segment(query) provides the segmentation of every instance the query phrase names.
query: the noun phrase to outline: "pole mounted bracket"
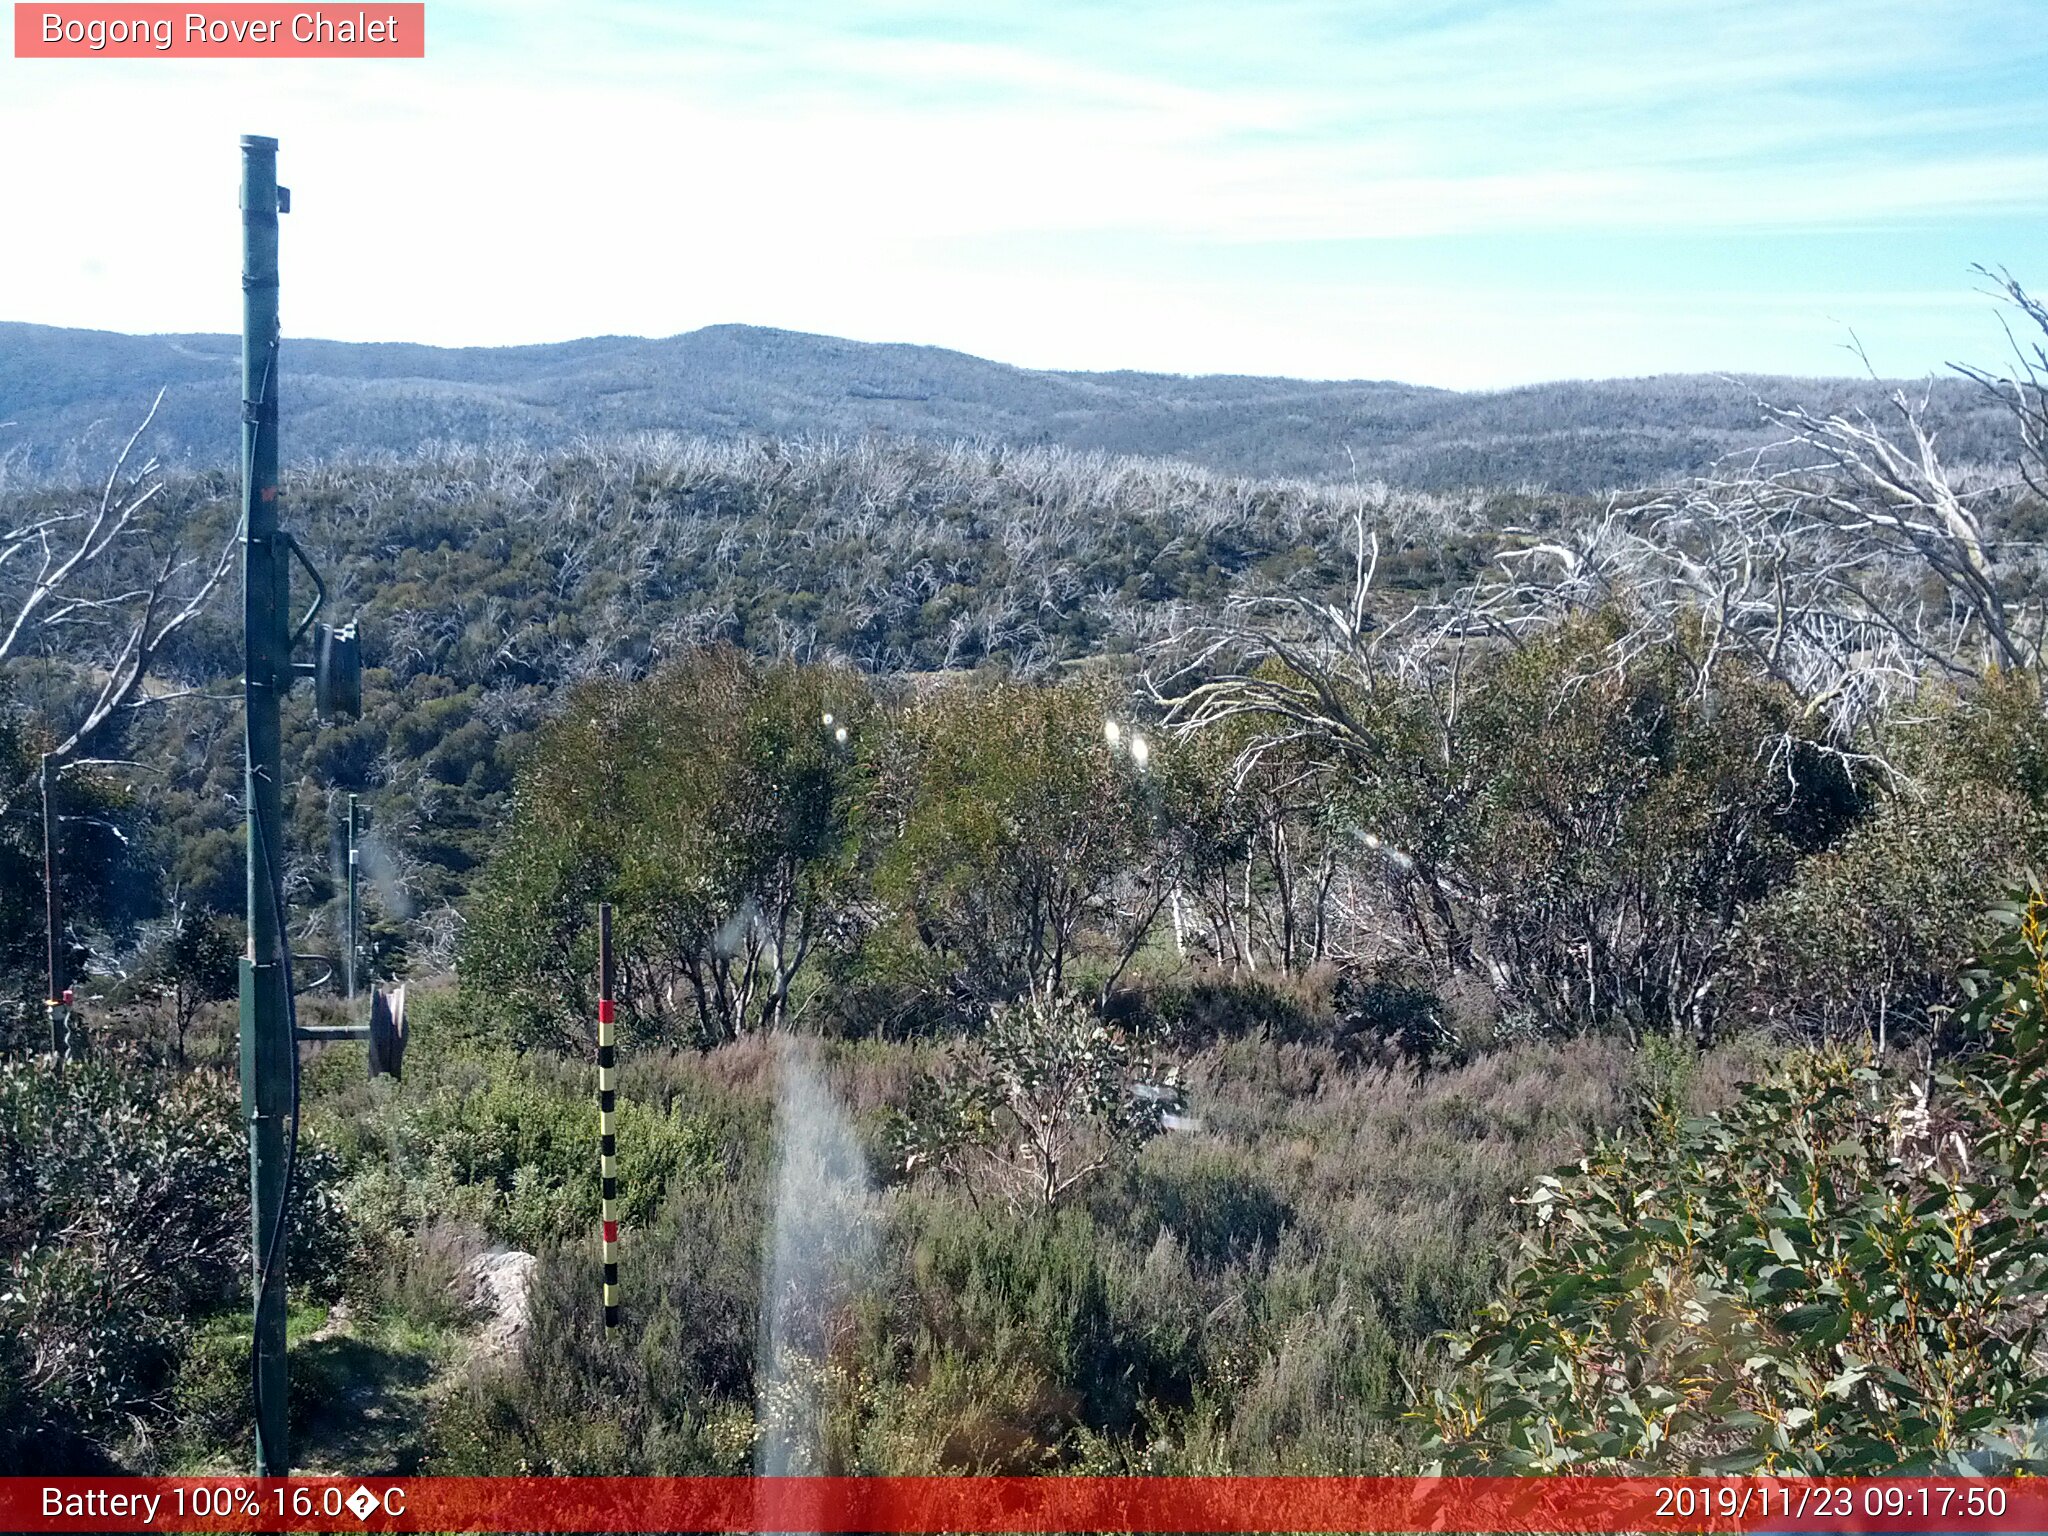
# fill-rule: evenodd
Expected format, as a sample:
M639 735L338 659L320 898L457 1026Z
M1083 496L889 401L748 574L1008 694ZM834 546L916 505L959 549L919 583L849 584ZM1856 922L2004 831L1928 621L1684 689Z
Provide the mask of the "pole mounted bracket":
M313 621L324 605L327 595L325 584L317 569L294 536L286 531L280 529L279 536L289 552L307 573L315 586L315 594L311 604L290 636L288 644L293 649L303 640Z
M365 1040L368 1044L368 1074L371 1079L387 1075L396 1080L402 1077L402 1061L409 1034L406 1018L405 988L402 984L389 992L377 989L372 992L368 1024L319 1025L299 1025L295 1037L304 1043L328 1043Z
M291 663L292 677L310 677L314 680L316 714L324 721L361 716L361 663L359 634L354 623L339 627L314 623L327 601L327 589L319 572L294 535L279 529L278 538L311 579L315 588L315 597L288 637L287 650L296 649L311 630L314 637L314 660Z

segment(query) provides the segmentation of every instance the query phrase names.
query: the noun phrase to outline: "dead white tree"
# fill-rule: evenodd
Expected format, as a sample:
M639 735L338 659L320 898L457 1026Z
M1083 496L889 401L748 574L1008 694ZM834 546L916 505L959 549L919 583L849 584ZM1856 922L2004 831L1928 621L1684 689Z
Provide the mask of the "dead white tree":
M1982 385L2005 405L2014 418L2020 451L2018 468L2023 482L2036 497L2048 502L2048 306L2031 296L2009 271L1976 268L2023 323L2039 334L2023 338L2015 333L2009 317L2005 328L2012 357L2011 371L2000 374L1966 365L1955 365L1958 372Z
M1459 910L1468 893L1442 832L1455 820L1472 788L1454 750L1468 667L1477 652L1510 643L1518 618L1496 593L1463 592L1449 600L1386 601L1378 590L1382 536L1374 521L1389 509L1357 501L1342 532L1350 579L1339 601L1309 591L1237 594L1218 615L1191 619L1159 642L1141 684L1167 731L1179 739L1220 732L1238 743L1227 777L1232 796L1248 802L1271 797L1263 765L1282 757L1323 764L1319 772L1280 774L1291 802L1307 787L1315 805L1334 812L1346 779L1383 780L1391 771L1411 780L1414 820L1399 843L1383 842L1371 827L1341 827L1324 814L1320 848L1307 875L1309 906L1297 916L1283 831L1270 805L1244 861L1237 913L1247 949L1251 937L1254 856L1262 840L1274 882L1276 957L1292 951L1299 921L1318 957L1352 944L1329 928L1338 883L1355 865L1386 884L1401 919L1436 961L1458 970L1473 964L1470 926ZM1414 756L1412 743L1420 731L1436 744L1428 758ZM1355 844L1355 857L1339 856L1340 843Z
M171 639L201 614L233 566L239 528L211 555L189 552L181 529L150 515L165 489L153 456L131 470L130 460L161 405L162 391L121 451L94 503L33 516L0 532L0 588L7 595L0 613L0 669L33 650L62 659L98 683L82 714L64 724L47 758L58 766L75 760L92 737L121 709L144 702L143 685Z
M1400 643L1424 606L1418 602L1400 617L1382 621L1370 608L1380 555L1378 534L1359 507L1350 519L1352 576L1349 593L1340 605L1306 593L1240 594L1228 599L1219 617L1195 620L1166 638L1141 682L1171 732L1185 737L1249 717L1266 727L1247 743L1232 771L1240 784L1261 755L1294 740L1313 739L1368 767L1379 758L1381 747L1361 708L1362 702L1397 686L1412 662Z
M1798 407L1765 406L1768 415L1791 432L1790 444L1815 456L1820 463L1773 473L1758 493L1810 526L1834 535L1826 582L1845 616L1858 624L1881 626L1925 666L1960 678L1980 675L1988 668L2033 671L2042 660L2043 609L2030 578L2038 574L2033 550L1999 549L1987 527L1987 515L2010 497L2012 487L1992 479L1960 476L1943 463L1921 401L1897 391L1890 402L1895 419L1889 428L1866 416L1818 416ZM1914 595L1932 579L1947 610L1930 612Z
M1395 912L1429 963L1487 974L1504 996L1559 980L1521 955L1523 985L1505 988L1500 953L1523 941L1511 915L1530 895L1500 888L1459 849L1475 771L1459 729L1474 675L1490 656L1513 651L1583 615L1567 665L1546 683L1554 709L1603 678L1623 684L1650 652L1675 672L1696 720L1713 721L1729 690L1761 675L1779 683L1800 707L1744 714L1765 729L1756 757L1801 780L1820 756L1909 788L1887 754L1887 720L1927 684L1963 685L1992 671L2040 673L2048 640L2048 557L2009 531L2019 498L2048 484L2041 451L2048 438L2048 349L2014 347L2021 365L2012 378L1973 375L1999 392L2020 425L2018 477L1947 465L1925 400L1897 390L1877 415L1758 403L1785 436L1743 464L1683 487L1615 499L1603 515L1566 531L1502 529L1493 561L1479 580L1442 599L1392 601L1375 587L1380 545L1362 502L1344 526L1351 577L1343 597L1305 588L1231 599L1220 615L1191 617L1155 643L1145 684L1169 731L1220 734L1237 744L1234 779L1240 788L1264 756L1298 744L1366 784L1401 833L1397 868L1379 842L1342 872L1344 900L1365 922ZM1696 1015L1734 929L1715 911L1712 944L1669 933L1635 907L1572 890L1556 895L1556 934L1584 933L1587 995L1618 995L1594 967L1624 972L1661 957L1674 970L1667 1005ZM2048 313L2008 279L2008 296L2046 337ZM1614 829L1590 824L1573 832L1577 847L1606 848ZM1473 855L1519 865L1482 839Z
M41 798L48 984L52 1050L67 1055L78 1041L64 1008L67 963L59 876L62 816L58 784L72 770L137 764L83 755L96 734L122 709L162 699L147 696L144 685L168 643L203 611L233 565L240 529L233 531L214 557L188 552L185 530L154 514L165 487L152 456L131 470L131 459L161 406L162 390L116 457L95 502L36 514L0 531L0 675L31 654L57 662L81 680L87 703L48 726L52 742L32 783L0 786L0 812L13 797L32 792Z

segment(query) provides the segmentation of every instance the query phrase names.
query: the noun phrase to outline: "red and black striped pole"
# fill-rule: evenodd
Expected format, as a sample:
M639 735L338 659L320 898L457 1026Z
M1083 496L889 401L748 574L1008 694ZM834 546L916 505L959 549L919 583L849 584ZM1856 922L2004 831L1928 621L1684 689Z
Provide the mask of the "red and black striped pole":
M601 1226L603 1273L602 1295L604 1322L608 1335L615 1332L619 1323L619 1289L615 1111L616 1046L615 1041L614 967L612 941L612 909L609 903L599 905L600 991L598 1006L598 1072L600 1123Z

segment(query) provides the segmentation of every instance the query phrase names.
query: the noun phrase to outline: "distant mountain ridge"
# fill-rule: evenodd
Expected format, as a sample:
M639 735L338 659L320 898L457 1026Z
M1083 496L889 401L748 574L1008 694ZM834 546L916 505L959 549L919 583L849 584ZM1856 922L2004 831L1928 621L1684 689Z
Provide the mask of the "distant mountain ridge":
M426 442L557 444L651 430L718 436L850 437L869 433L1056 444L1080 450L1182 459L1229 474L1333 479L1355 475L1424 490L1522 486L1583 494L1702 473L1721 455L1768 441L1753 395L1833 409L1877 406L1891 385L1857 379L1726 379L1708 374L1546 384L1493 392L1462 392L1390 382L1029 370L935 347L870 343L752 326L719 325L663 339L605 336L545 345L475 348L287 339L282 357L287 460L415 453ZM137 422L160 386L167 390L149 444L164 463L232 464L238 438L239 338L222 334L137 335L0 322L0 460L14 478L93 477ZM1964 380L1937 380L1933 388L1948 452L1962 460L1994 456L2007 438L1997 407Z

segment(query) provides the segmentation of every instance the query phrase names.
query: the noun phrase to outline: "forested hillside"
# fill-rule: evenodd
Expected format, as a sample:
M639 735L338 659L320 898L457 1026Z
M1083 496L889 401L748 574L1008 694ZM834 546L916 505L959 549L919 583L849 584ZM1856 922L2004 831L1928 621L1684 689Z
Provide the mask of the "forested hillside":
M287 343L283 426L295 457L354 460L370 454L412 455L435 445L557 447L634 432L853 439L878 433L947 445L959 439L1180 459L1229 475L1373 478L1416 490L1522 487L1592 493L1705 473L1723 455L1769 442L1754 405L1758 395L1826 411L1878 407L1892 385L1853 379L1726 379L1707 375L1548 384L1471 394L1384 382L1031 371L931 347L880 345L731 324L664 339L601 337L541 346L457 349L297 340ZM135 336L0 323L0 464L19 477L91 475L162 387L167 389L152 446L167 463L216 468L234 463L239 340L225 335ZM2002 444L1995 405L1957 380L1933 384L1934 412L1952 463L1995 459Z
M987 670L1042 680L1076 667L1124 667L1179 609L1217 610L1232 592L1341 580L1340 529L1355 509L1388 520L1387 580L1400 592L1432 593L1475 574L1502 523L1559 524L1591 506L1565 498L1477 497L1449 500L1210 476L1187 468L1064 453L869 443L840 447L666 440L550 453L480 452L302 470L285 485L296 535L326 572L336 610L361 616L367 668L363 719L316 732L303 690L287 704L290 761L306 775L298 801L302 894L323 903L334 893L330 833L339 794L362 794L388 887L443 925L499 825L529 736L580 682L639 676L696 646L722 641L758 654L841 660L878 677ZM140 865L160 863L183 895L230 913L241 901L238 609L223 600L178 632L156 663L170 703L121 713L98 740L99 753L159 765L129 788L152 826L130 844ZM233 477L170 474L150 511L209 550L231 533ZM73 674L27 660L15 669L16 696L50 722L76 723L95 696ZM80 505L80 492L36 489L11 502L23 524Z
M367 809L368 970L414 989L404 1081L366 1080L360 1045L308 1048L291 1256L295 1456L312 1467L491 1473L1971 1470L2041 1467L2048 1195L2038 1181L2048 898L2030 884L2048 851L2048 378L2025 355L1982 399L2001 445L1958 467L1911 398L1870 417L1775 406L1760 427L1799 444L1786 462L1609 497L1267 478L1038 446L645 438L542 449L479 448L303 465L286 478L284 518L366 634L361 718L317 723L301 689L286 712L287 891L308 1016L334 1020L342 803ZM90 482L16 484L0 502L0 934L0 1255L0 1470L215 1468L247 1460L248 1172L234 1089L234 970L245 891L233 476L147 464L141 447ZM617 1171L625 1324L607 1339L596 1303L595 909L614 907L620 952ZM43 1032L42 768L49 766L79 1025L62 1053ZM2017 320L2048 335L2048 314L2013 285Z

